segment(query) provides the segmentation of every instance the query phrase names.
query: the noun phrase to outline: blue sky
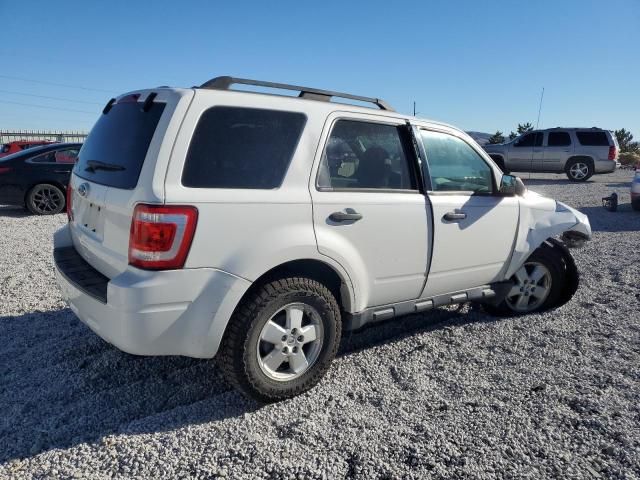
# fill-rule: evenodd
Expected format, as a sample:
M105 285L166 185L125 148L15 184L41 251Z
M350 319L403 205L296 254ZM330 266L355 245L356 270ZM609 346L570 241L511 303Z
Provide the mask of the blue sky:
M109 97L128 90L161 85L192 86L218 75L230 75L313 86L384 98L402 113L410 113L415 99L419 116L445 121L467 130L507 132L521 122L536 122L541 88L545 88L540 127L597 125L608 129L627 128L640 140L640 0L448 1L363 1L267 2L70 1L50 2L0 0L0 60L0 128L89 129Z

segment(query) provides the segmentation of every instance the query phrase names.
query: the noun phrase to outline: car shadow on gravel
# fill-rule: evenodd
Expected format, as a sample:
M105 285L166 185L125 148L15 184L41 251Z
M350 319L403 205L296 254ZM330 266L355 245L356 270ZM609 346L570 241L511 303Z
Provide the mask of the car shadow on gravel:
M628 203L628 197L622 197L618 206L617 211L611 212L601 206L585 207L579 208L580 211L588 216L591 226L593 232L635 232L640 230L640 213L633 210L630 203Z
M122 433L138 433L171 429L183 425L214 421L243 414L258 407L231 390L211 360L201 360L182 357L143 357L126 354L102 340L81 323L68 308L56 311L36 312L23 315L0 317L2 343L0 349L0 410L2 414L0 425L0 464L12 459L29 457L54 448L67 448L80 443L101 441L105 436Z
M12 206L0 205L0 217L19 218L27 217L32 215L25 208L17 206Z
M82 443L105 442L104 437L116 434L134 434L167 431L187 425L211 422L242 415L261 407L231 389L222 378L213 361L178 357L143 357L126 354L101 339L79 322L68 308L56 311L36 312L23 315L0 317L3 341L0 351L0 408L2 412L0 463L33 456L55 448L67 448ZM472 322L496 320L473 307L465 307L466 311L438 309L428 314L412 315L368 327L358 332L345 332L338 356L345 356L373 346L397 341L420 332L459 326Z

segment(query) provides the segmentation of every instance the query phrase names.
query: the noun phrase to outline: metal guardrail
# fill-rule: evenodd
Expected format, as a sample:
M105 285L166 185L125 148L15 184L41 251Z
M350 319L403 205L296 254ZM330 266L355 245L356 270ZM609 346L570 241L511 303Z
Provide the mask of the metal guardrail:
M41 130L0 130L0 143L8 143L14 141L23 141L37 140L59 142L83 142L88 135L86 132L76 131Z

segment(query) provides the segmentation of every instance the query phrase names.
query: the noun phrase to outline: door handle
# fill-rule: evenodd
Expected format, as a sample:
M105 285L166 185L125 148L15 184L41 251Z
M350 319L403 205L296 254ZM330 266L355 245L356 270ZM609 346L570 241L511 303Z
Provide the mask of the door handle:
M460 212L447 212L442 218L446 221L455 221L462 220L466 219L466 213Z
M357 221L363 218L363 215L354 211L350 209L349 213L340 211L332 213L329 217L329 219L335 222Z

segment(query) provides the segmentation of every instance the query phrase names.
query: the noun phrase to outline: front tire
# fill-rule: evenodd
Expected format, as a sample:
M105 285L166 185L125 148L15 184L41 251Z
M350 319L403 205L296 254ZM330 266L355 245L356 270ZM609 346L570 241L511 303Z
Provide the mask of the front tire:
M492 314L500 316L521 315L549 310L567 302L574 292L567 292L566 285L570 272L566 265L560 249L549 247L543 244L527 259L523 265L511 278L512 285L503 300L497 305L485 305L485 309ZM568 294L569 298L563 298Z
M640 198L638 199L633 199L631 203L633 210L638 211L640 211Z
M66 202L65 197L65 193L57 186L50 184L38 184L31 188L26 197L26 207L32 214L39 215L52 215L60 213L64 210Z
M591 161L579 158L577 158L569 161L566 166L565 171L566 174L569 179L574 182L583 182L588 180L594 173L594 169L593 165Z
M341 338L341 318L338 303L330 291L319 282L306 278L286 278L265 284L249 295L237 309L230 321L222 341L218 357L218 362L227 381L247 396L262 403L278 401L301 394L316 385L325 374L336 354Z

